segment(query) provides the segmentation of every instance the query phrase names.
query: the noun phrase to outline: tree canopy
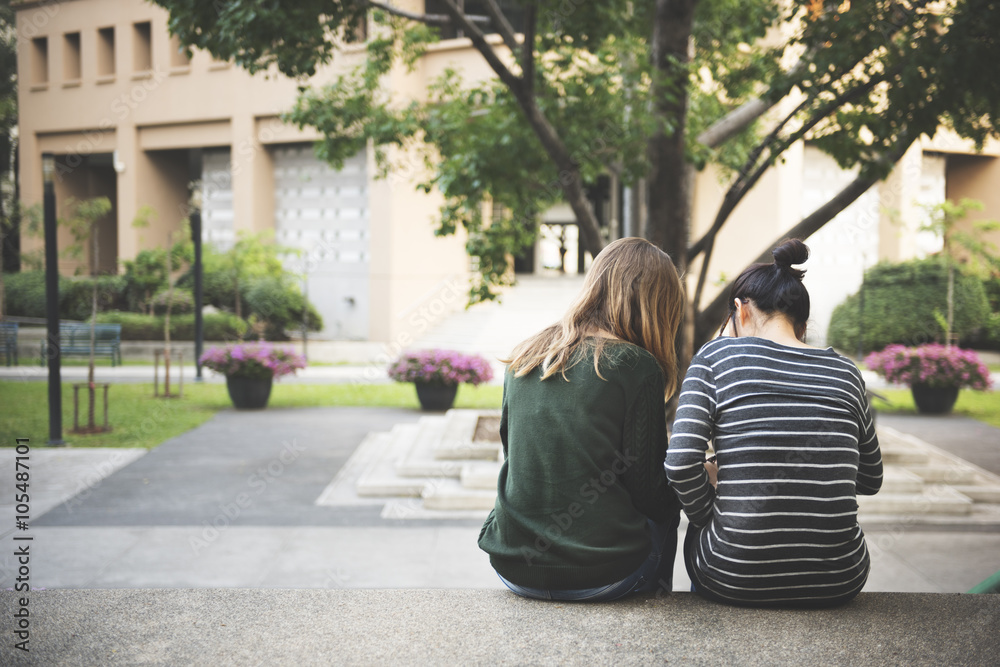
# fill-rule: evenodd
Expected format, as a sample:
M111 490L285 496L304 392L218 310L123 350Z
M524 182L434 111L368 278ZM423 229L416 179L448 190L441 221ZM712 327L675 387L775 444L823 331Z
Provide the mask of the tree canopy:
M301 96L287 117L293 122L317 127L324 135L317 152L336 165L372 141L384 170L399 168L397 147L419 147L431 175L420 187L440 189L445 198L438 231L449 234L462 224L469 230L469 253L478 259L480 277L471 290L473 300L491 298L506 272L508 258L534 239L541 210L562 199L573 208L587 249L596 254L605 242L584 191L600 174L615 173L627 185L648 182L644 234L670 253L681 268L703 255L695 296L697 329L706 333L722 315L723 299L700 303L716 236L736 206L790 145L807 138L846 167L861 167L853 183L784 234L807 238L884 176L914 141L945 126L980 145L997 131L1000 82L984 74L979 64L996 62L1000 53L1000 4L984 0L914 1L802 0L609 0L600 3L478 0L427 0L422 14L374 1L312 0L281 4L263 0L204 3L193 0L154 0L170 11L170 30L184 42L254 71L274 70L303 80ZM474 83L449 70L431 85L426 100L398 100L384 82L393 67L410 67L442 30L468 36L497 78ZM711 228L699 239L690 240L691 174L711 163L727 169L732 181ZM370 26L364 63L325 86L311 88L304 79L332 60L367 12ZM505 214L484 222L480 203L489 200L503 204ZM764 258L780 238L760 248Z

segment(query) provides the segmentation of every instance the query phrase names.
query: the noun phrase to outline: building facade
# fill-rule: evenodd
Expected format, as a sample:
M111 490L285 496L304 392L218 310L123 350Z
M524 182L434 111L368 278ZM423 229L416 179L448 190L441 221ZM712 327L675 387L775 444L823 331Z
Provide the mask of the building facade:
M28 205L42 201L41 153L57 155L57 201L107 195L114 209L99 225L99 270L113 272L143 249L164 245L188 213L191 183L200 183L204 241L226 248L240 233L273 232L276 242L302 250L298 267L309 295L325 319L325 338L393 342L404 346L434 322L416 315L434 303L434 319L464 305L468 266L462 235L441 238L432 234L441 196L416 192L423 170L421 161L405 154L387 179L376 179L372 151L362 151L337 171L315 157L310 146L318 135L284 124L279 116L294 104L298 83L276 74L254 76L198 51L189 59L167 32L167 12L141 0L68 0L18 4L21 195ZM810 341L823 344L832 307L859 286L864 269L882 259L900 260L936 251L934 241L916 232L926 204L969 196L986 202L981 217L1000 218L1000 150L992 144L979 154L967 143L943 132L914 144L886 181L878 184L808 241L814 251L806 281L814 298ZM735 211L717 241L706 298L712 297L725 277L733 277L768 243L832 196L854 177L812 146L800 143L790 149ZM448 67L459 68L468 79L492 75L468 40L458 37L432 46L413 72L392 72L387 88L400 100L422 98L429 83ZM576 251L577 234L565 207L557 207L543 217L543 241L518 268L533 271L557 264L575 271L587 263ZM612 180L594 200L611 238L639 233L641 191L626 190ZM710 169L696 176L692 238L708 228L726 188L725 176ZM321 84L358 63L364 48L350 44L309 83ZM425 8L421 0L397 3L416 12ZM149 215L149 227L134 227L134 219ZM39 247L41 240L24 239L22 248ZM70 273L76 265L66 260L60 269Z

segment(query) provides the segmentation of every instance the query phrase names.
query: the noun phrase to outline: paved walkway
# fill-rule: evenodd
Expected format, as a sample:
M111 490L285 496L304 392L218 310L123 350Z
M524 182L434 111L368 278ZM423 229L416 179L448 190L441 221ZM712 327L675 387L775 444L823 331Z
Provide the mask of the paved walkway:
M150 451L34 448L30 454L32 503L30 531L14 531L12 497L0 501L0 538L4 542L0 588L11 588L15 578L14 536L32 536L31 586L46 588L217 587L344 588L500 588L500 584L476 543L479 521L434 519L384 520L376 507L324 507L314 503L368 431L387 431L393 424L419 419L418 411L337 407L243 413L222 411L207 423ZM1000 569L1000 530L991 525L975 531L931 531L904 521L867 532L874 565L866 590L908 592L964 592ZM948 430L952 442L983 440L1000 448L1000 429L983 428L970 419L952 418ZM920 418L894 418L893 427L919 435L926 428ZM13 479L13 449L3 449L0 479ZM688 581L678 558L675 570L675 589L684 590Z

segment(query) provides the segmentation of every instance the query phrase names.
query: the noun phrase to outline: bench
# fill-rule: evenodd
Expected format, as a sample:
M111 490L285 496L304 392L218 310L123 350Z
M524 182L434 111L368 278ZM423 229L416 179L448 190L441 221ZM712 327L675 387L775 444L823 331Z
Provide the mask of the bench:
M11 367L13 359L13 365L18 365L18 323L12 323L0 322L0 348L5 358L6 365Z
M74 356L90 356L91 327L90 323L70 323L60 322L59 343L61 357ZM113 366L121 364L121 324L95 324L94 329L94 356L110 357ZM47 340L42 340L41 347L40 365L45 365L47 346Z
M691 593L637 596L611 603L563 603L526 600L502 590L223 589L49 589L9 595L7 609L16 610L17 597L30 598L30 654L36 664L102 664L114 650L114 660L130 664L396 664L411 665L582 664L700 664L774 667L778 665L995 665L1000 654L1000 595L865 593L841 608L814 610L767 610L730 607L706 601Z

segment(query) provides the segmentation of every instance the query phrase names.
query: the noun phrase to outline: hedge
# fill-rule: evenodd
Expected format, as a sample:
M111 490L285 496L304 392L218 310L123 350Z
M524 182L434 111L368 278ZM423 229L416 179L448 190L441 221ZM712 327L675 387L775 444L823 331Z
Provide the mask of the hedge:
M935 310L943 315L947 312L947 269L938 259L930 258L896 264L880 263L867 271L863 281L864 304L863 348L865 352L881 349L890 344L916 345L933 341L943 341L944 333L935 316ZM954 303L954 330L961 338L968 339L982 330L990 319L990 309L982 280L959 272L955 276ZM860 295L856 292L835 308L828 331L828 344L849 353L857 352L860 320Z
M110 311L97 314L97 323L122 324L122 340L160 341L164 339L164 316L116 311ZM247 323L230 313L207 313L203 315L204 340L225 341L241 339L247 330ZM171 316L171 339L181 341L194 341L194 314Z

